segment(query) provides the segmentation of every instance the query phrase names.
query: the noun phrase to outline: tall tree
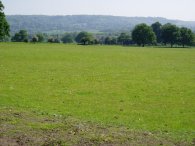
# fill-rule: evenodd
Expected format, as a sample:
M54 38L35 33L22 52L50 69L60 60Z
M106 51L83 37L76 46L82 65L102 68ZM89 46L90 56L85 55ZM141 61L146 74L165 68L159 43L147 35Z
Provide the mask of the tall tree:
M3 13L4 7L4 6L1 1L1 0L0 1L0 41L3 41L7 35L8 37L9 35L10 28L5 16L4 11Z
M133 31L132 32L132 37L133 41L139 45L142 45L144 48L145 44L151 44L155 42L156 41L156 37L154 32L153 31L151 27L143 23L142 24L136 25Z
M192 29L185 28L187 27L183 27L181 28L180 29L180 37L179 42L181 43L183 47L186 45L191 45L193 42L193 38L194 40L193 35L193 34L191 30Z
M171 45L172 48L173 46L173 45L179 41L180 33L179 28L175 25L168 23L162 26L162 39L165 44L170 43Z
M151 26L155 34L157 39L157 43L161 43L161 30L162 24L158 22L156 22L151 25Z

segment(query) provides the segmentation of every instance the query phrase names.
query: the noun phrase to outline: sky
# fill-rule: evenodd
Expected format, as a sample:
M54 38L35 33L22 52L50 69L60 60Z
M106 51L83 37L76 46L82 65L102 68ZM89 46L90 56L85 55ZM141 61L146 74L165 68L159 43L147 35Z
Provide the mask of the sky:
M128 16L132 17L136 16L151 17L162 17L170 19L176 19L188 21L195 21L195 0L1 0L5 7L4 11L6 15L13 15L17 14L26 15L80 15L84 14L93 15L103 15L124 16Z

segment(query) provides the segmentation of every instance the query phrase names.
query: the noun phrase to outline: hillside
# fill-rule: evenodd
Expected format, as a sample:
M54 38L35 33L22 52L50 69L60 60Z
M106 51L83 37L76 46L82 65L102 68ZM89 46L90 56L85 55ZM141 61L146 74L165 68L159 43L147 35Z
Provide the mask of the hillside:
M195 22L193 21L168 20L168 19L157 17L128 17L112 16L90 15L83 15L55 16L33 15L9 15L8 14L7 19L11 27L11 32L14 33L20 30L21 29L25 29L29 31L27 32L34 33L40 32L47 33L58 33L71 32L80 31L101 32L113 32L130 31L136 24L143 23L151 24L157 21L158 21L163 24L167 23L171 23L175 24L179 26L183 26L188 27L195 31Z

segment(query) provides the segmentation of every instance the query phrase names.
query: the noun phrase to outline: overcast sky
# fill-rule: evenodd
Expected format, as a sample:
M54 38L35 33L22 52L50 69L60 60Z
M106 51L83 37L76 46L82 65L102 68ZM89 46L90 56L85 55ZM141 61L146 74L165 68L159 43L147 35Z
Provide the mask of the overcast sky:
M171 19L175 19L195 21L195 0L2 0L5 7L5 11L6 15L22 14L29 15L39 14L48 15L69 15L82 14L105 15L126 16L140 16L149 17L147 16L156 17L163 17Z

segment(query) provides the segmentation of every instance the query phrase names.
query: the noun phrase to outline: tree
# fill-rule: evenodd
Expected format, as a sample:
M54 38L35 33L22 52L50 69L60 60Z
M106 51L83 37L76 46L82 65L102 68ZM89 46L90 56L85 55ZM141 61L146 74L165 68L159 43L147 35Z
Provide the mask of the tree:
M4 40L8 35L9 37L9 34L10 28L5 16L4 11L3 13L4 6L0 0L0 41L4 41Z
M96 44L100 44L100 41L98 39L94 39L93 42L93 44L98 45Z
M95 40L90 36L85 36L87 37L82 37L81 42L81 44L85 45L88 44L88 45L93 44L93 40Z
M33 37L31 41L34 43L38 42L39 40L39 39L36 35L34 36Z
M51 38L48 38L48 42L50 43L54 43L54 41L55 41L53 37L49 37Z
M123 45L128 45L132 43L130 35L129 35L126 33L121 33L119 37L118 38L118 43L119 43Z
M50 43L61 43L60 39L52 37L50 37L50 39L49 37L47 41Z
M162 39L165 44L170 43L171 45L172 48L173 46L173 45L179 41L180 33L179 28L175 25L168 23L162 26Z
M12 41L19 42L28 42L28 34L26 30L21 30L13 36Z
M54 41L54 43L61 43L61 40L59 38L55 38Z
M107 45L111 45L112 44L111 41L112 43L112 38L110 37L106 37L104 41L105 44Z
M88 44L92 44L92 43L94 39L92 35L86 32L80 32L76 37L75 39L77 43L85 45Z
M105 44L108 45L113 45L117 44L117 39L114 37L106 37L104 41Z
M38 39L38 42L43 42L44 40L44 35L40 33L36 35Z
M193 40L192 45L195 46L195 33L193 33Z
M193 42L193 38L194 40L193 35L193 34L191 30L192 29L185 28L187 27L183 27L181 28L180 29L180 37L179 42L181 43L183 47L186 45L191 45Z
M132 37L133 41L139 45L142 45L144 48L145 44L151 44L155 42L156 41L156 37L154 32L153 31L151 27L143 23L141 24L140 24L136 26L135 27L132 32Z
M73 43L74 41L74 39L72 35L68 34L67 34L61 39L63 43Z
M162 29L161 31L162 24L158 22L156 22L151 25L151 26L155 34L157 39L157 43L161 43L161 33Z

